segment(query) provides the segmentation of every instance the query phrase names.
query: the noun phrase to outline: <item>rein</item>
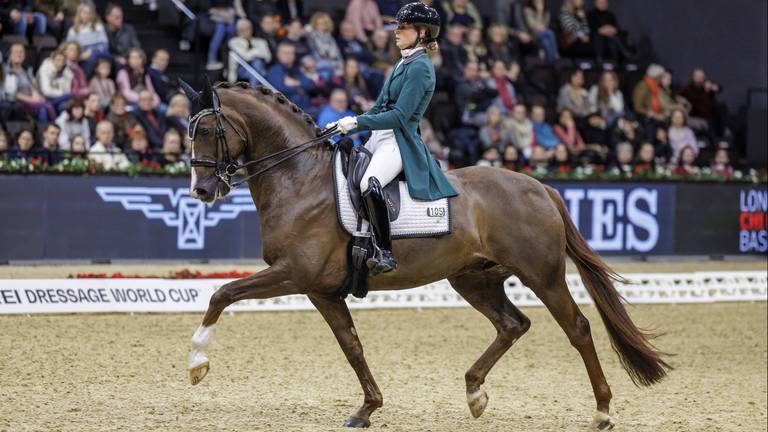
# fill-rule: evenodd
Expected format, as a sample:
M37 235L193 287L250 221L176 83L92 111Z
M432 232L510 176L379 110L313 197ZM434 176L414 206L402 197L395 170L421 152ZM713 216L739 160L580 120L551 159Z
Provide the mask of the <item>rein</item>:
M267 155L258 159L241 164L236 160L232 160L230 156L223 126L223 120L235 131L247 147L248 142L243 135L226 116L219 107L211 109L204 109L191 118L188 131L188 136L193 143L199 121L206 116L212 115L216 116L216 154L215 159L205 159L193 158L189 164L193 167L206 167L215 169L215 175L229 187L233 189L245 183L252 178L258 176L315 145L319 144L337 133L337 126L324 130L316 137L297 146L289 147ZM235 173L241 169L268 161L279 156L284 156L275 161L237 181L231 180ZM223 155L223 159L219 160L219 152L221 148Z

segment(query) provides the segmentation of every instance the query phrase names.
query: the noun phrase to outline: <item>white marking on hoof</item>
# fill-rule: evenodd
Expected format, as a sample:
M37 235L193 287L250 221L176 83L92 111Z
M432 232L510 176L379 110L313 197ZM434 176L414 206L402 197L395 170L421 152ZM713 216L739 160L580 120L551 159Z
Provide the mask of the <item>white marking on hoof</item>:
M192 337L191 342L192 348L189 355L188 368L190 376L190 380L193 385L198 384L207 374L210 368L208 359L205 352L211 342L213 334L213 326L204 327L200 326Z
M467 399L469 408L471 413L474 418L480 417L483 413L487 405L488 401L488 397L486 392L481 388L471 393L467 393Z
M614 418L607 414L599 411L596 411L592 422L589 427L588 431L605 431L613 429L615 427L616 423Z

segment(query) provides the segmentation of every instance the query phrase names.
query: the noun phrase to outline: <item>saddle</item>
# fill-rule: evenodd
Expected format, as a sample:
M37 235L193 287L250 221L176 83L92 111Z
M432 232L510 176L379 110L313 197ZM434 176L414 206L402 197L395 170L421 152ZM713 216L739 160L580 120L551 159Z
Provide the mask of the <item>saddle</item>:
M354 147L352 140L347 138L340 140L337 144L342 160L342 170L345 177L346 178L352 204L357 214L367 219L362 200L362 193L360 189L360 184L366 170L371 162L372 154L369 150L362 146ZM390 222L394 222L399 217L401 205L401 200L399 182L406 180L402 172L397 177L383 188L384 195L388 210Z

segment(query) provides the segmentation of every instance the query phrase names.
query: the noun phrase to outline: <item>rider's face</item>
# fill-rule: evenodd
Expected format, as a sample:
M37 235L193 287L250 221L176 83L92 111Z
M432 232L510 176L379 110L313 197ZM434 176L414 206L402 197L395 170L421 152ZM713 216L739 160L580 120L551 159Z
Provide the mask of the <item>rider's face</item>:
M418 35L417 31L414 26L407 24L401 24L394 30L395 36L395 40L396 44L399 49L407 49L412 47L415 43Z

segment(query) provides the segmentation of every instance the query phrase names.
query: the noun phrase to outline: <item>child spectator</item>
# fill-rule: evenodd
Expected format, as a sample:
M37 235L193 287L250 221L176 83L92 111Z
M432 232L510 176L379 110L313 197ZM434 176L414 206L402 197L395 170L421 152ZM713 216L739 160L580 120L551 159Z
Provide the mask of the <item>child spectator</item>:
M616 149L615 160L611 165L610 170L616 173L626 174L631 173L635 170L632 165L633 159L633 147L628 143L619 143Z
M509 170L514 171L520 171L523 165L518 149L514 145L509 145L504 148L503 157L503 167Z
M68 32L66 40L72 42L77 42L81 49L79 60L83 63L83 68L87 73L91 70L99 58L110 58L108 37L104 27L95 12L91 3L81 3L78 7L73 25Z
M60 130L59 126L54 123L49 123L44 128L42 136L42 145L39 154L45 164L50 166L60 163L63 159L63 155L59 146L59 141Z
M512 113L512 117L510 121L511 133L512 140L515 146L522 152L525 157L530 157L532 149L535 145L535 136L533 124L527 117L527 110L525 105L520 103L514 106Z
M550 157L546 149L542 146L534 146L532 150L531 155L528 161L528 165L525 171L532 172L530 171L540 174L548 174L550 165L549 161Z
M532 118L536 144L550 151L554 149L560 142L554 133L553 129L546 121L546 116L544 107L539 105L534 105L532 108L531 120Z
M571 157L565 144L560 143L555 147L551 157L548 169L550 172L564 174L571 172L573 167Z
M316 62L316 67L326 81L329 81L335 76L343 74L343 60L340 49L332 35L334 28L333 22L328 14L323 12L316 12L310 19L311 30L308 36L308 42L310 50Z
M500 158L500 154L498 148L494 146L484 148L481 159L476 163L477 166L502 167L502 162Z
M619 88L618 78L615 72L611 71L606 71L602 73L599 83L592 86L589 92L589 97L590 111L599 113L605 120L608 125L613 125L616 120L624 114L624 102L623 95Z
M79 135L75 135L71 140L69 146L69 151L66 157L71 160L86 160L88 155L85 139Z
M670 120L670 126L667 133L669 142L672 152L672 159L675 160L679 157L682 150L687 147L691 148L695 156L698 152L698 146L696 138L693 132L686 124L687 121L685 112L681 109L677 108L672 111L672 114Z
M68 150L71 137L78 135L84 137L86 149L90 148L91 144L91 140L90 129L88 121L84 115L85 113L83 101L79 99L73 99L68 102L65 112L64 110L56 120L56 124L61 128L59 143L62 150Z
M167 68L170 60L170 55L166 49L157 49L153 55L151 63L148 69L148 73L153 87L158 95L162 103L167 103L176 92L174 81L166 73Z
M137 128L131 135L129 139L129 146L126 152L126 156L129 162L136 165L148 165L157 162L158 158L154 151L149 146L146 135L143 130Z
M655 147L650 143L646 142L641 145L639 150L637 153L637 158L634 164L633 170L635 174L653 173L656 169Z
M166 112L166 123L169 128L173 128L182 135L186 135L189 124L189 100L182 94L176 94L171 99L169 103L168 109Z
M0 161L4 161L8 159L9 150L9 146L8 137L6 131L0 126Z
M162 146L163 135L166 129L165 118L157 109L153 108L156 96L151 91L144 89L139 92L137 109L132 112L138 122L144 130L152 147L157 149Z
M24 129L17 134L16 141L16 145L10 150L8 158L9 160L30 161L34 158L38 158L39 155L35 148L35 142L33 133L30 130Z
M698 169L694 164L696 156L696 151L695 153L694 147L686 146L681 151L679 156L679 160L676 166L672 172L673 175L684 177L687 177L697 173Z
M182 150L181 135L174 129L169 129L163 136L162 152L160 162L163 166L181 163L182 162Z
M13 43L9 49L9 55L8 62L4 67L5 82L4 83L4 92L13 97L13 99L19 103L29 115L36 116L39 122L46 123L55 118L56 115L53 107L39 90L30 69L24 67L26 53L23 45L19 43Z
M566 145L570 153L575 156L579 156L587 148L577 128L571 111L567 109L560 110L558 124L555 125L554 130L556 136L560 142Z
M359 41L366 42L368 38L375 30L383 27L383 21L378 6L374 0L351 0L346 10L345 22L349 23L354 31L355 36Z
M486 112L485 121L485 125L480 129L479 136L482 146L486 149L490 147L494 147L500 149L512 144L512 139L510 133L502 125L502 117L501 110L495 106L490 106Z
M224 41L234 36L235 32L235 23L236 15L232 0L216 0L211 3L212 7L208 11L208 15L210 19L214 24L214 29L209 44L206 68L208 70L219 70L223 68L223 63L218 60L218 53Z
M140 48L141 46L134 28L131 24L124 23L122 7L113 3L108 5L105 13L106 23L106 28L109 46L109 51L116 61L121 64L125 64L127 55L130 49L135 48Z
M563 38L562 45L566 54L572 57L588 58L592 58L594 53L591 38L587 17L583 7L585 0L565 0L560 10L560 17L559 15L560 26L563 32Z
M50 56L43 61L39 69L37 74L41 92L51 104L55 107L58 112L62 111L67 102L71 97L71 93L73 74L66 66L65 56L62 51L57 50L52 52Z
M557 103L557 110L569 109L575 117L582 119L591 113L590 105L587 91L584 88L584 76L582 71L578 69L570 73L568 83L562 86L559 92Z
M547 62L551 63L559 58L556 35L550 28L550 15L545 0L533 0L524 8L525 21L528 28L535 36L538 44L544 54L544 58Z
M126 66L118 72L116 81L117 85L125 99L129 104L134 105L138 103L139 99L139 93L143 91L148 91L152 99L152 107L156 107L160 104L160 100L159 96L155 91L150 77L145 68L146 56L143 50L136 48L129 50L127 58Z
M266 65L271 61L272 55L267 42L263 39L253 37L253 30L252 23L246 19L241 19L237 21L236 32L236 36L228 41L228 46L230 50L238 55L261 75L266 75ZM244 68L237 63L234 59L230 58L229 63L229 81L234 82L240 80L248 81L252 85L257 85L259 82L255 76L251 76Z
M730 157L727 149L723 148L719 148L716 152L711 164L711 169L714 174L728 178L733 177L733 169L730 163Z
M121 93L116 93L112 98L109 111L106 120L110 121L113 125L114 137L116 144L121 148L125 149L128 143L127 138L133 130L138 124L136 118L126 111L127 103Z
M110 102L116 91L116 86L114 81L110 78L111 72L111 64L109 60L105 59L100 59L97 63L94 75L90 80L88 88L92 94L96 94L99 98L99 105L102 110L109 106Z
M88 152L88 157L90 161L99 166L105 170L124 169L130 165L129 161L119 148L114 144L114 133L112 124L108 121L103 121L98 123L96 130L97 140Z
M71 87L71 93L73 98L81 98L86 96L90 92L86 78L86 74L79 64L81 53L80 45L76 42L65 42L61 44L60 49L64 52L68 69L72 72L73 77Z
M610 147L615 148L616 145L621 142L628 142L635 148L639 148L644 136L641 130L638 122L631 120L627 115L619 117L614 126L611 135L609 143Z

